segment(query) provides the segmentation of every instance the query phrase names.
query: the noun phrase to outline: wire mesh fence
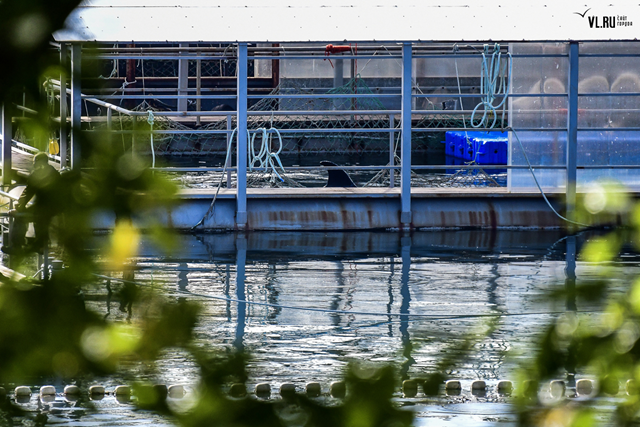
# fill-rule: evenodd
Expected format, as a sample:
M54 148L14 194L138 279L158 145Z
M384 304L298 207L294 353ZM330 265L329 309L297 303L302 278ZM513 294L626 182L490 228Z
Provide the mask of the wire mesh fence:
M270 130L267 152L280 158L294 157L290 164L317 165L317 155L330 159L347 156L387 155L381 166L395 166L399 164L400 129L401 123L399 115L390 114L381 101L369 87L364 79L357 75L342 86L317 90L296 79L282 79L279 85L267 95L248 107L247 127L252 135L263 129ZM113 119L112 130L121 131L120 138L124 148L129 144L144 156L151 153L151 129L161 132L153 134L153 151L156 156L192 158L214 158L217 166L224 166L227 150L233 150L234 144L229 140L237 126L235 112L209 117L199 125L154 114L160 110L145 100L132 110L149 114L148 118L116 114ZM442 129L442 131L416 132L412 133L412 152L440 152L446 129L463 127L464 123L460 115L440 113L426 114L413 119L413 129ZM427 172L420 171L412 173L412 187L470 187L503 185L501 179L496 179L481 169ZM321 186L327 181L323 172L309 170L305 171L287 172L272 165L271 170L249 171L247 182L248 187L278 187ZM233 185L217 173L191 172L176 178L186 187L206 187L223 180L222 186ZM388 169L377 172L354 173L359 186L391 186L391 174ZM145 61L144 74L158 76L175 72L177 61ZM201 61L203 67L211 67L205 73L226 73L224 61ZM249 150L254 152L263 150L265 141L251 135ZM402 183L397 170L393 181L396 186ZM135 141L126 131L135 131ZM391 152L396 161L390 163ZM190 67L195 65L195 61L190 61ZM273 131L278 130L277 139Z

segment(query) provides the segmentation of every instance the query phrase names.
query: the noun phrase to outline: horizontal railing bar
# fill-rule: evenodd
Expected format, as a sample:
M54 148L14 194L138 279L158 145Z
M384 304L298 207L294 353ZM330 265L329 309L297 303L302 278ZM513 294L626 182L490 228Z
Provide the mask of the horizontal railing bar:
M531 167L528 165L489 165L472 164L468 165L412 165L411 170L464 170L487 169L498 169L527 170ZM288 171L312 171L335 170L358 171L401 170L401 166L387 166L378 165L374 166L291 166L283 168ZM157 167L152 170L169 173L190 172L210 172L237 171L237 167ZM577 170L630 169L640 169L640 165L596 165L584 166L577 166ZM538 170L566 170L566 165L532 165L531 168ZM263 171L270 170L269 168L253 168L253 171Z
M509 93L508 95L500 94L493 95L497 99L501 99L505 97L514 98L531 98L529 97L538 98L561 97L565 97L569 96L565 93L537 93L533 94L527 93ZM443 94L441 93L437 94L412 94L412 97L417 98L476 98L485 96L484 94L478 93L461 93L463 94L455 93Z
M589 58L590 57L597 58L602 57L606 58L625 57L640 57L640 55L637 54L627 53L581 53L580 52L579 57Z
M38 111L34 110L24 106L20 105L14 103L14 107L19 110L26 112L30 114L37 115L38 113Z
M11 200L15 201L19 200L19 197L13 195L9 193L3 192L5 191L0 191L0 196L8 198Z
M311 93L307 94L280 94L248 95L247 99L346 99L369 98L396 98L402 95L398 93L360 94L341 94L319 93ZM86 99L92 98L103 99L184 99L237 99L236 95L171 95L162 95L151 93L139 95L119 95L114 93L109 95L89 95L83 94L81 98ZM479 93L447 94L437 94L412 94L412 98L478 98L484 96ZM507 95L510 99L511 98L550 98L567 97L567 93L561 94L521 94L515 93ZM623 93L619 94L601 94L597 96L636 96L640 95L640 93ZM506 95L496 95L495 98L500 99ZM584 94L583 96L596 96L591 94ZM147 89L151 91L154 89Z
M401 131L397 128L332 128L328 129L277 129L282 134L320 134L343 133L393 133ZM215 130L211 129L201 130L192 129L184 130L170 129L164 130L154 129L153 134L161 135L200 134L204 135L209 134L230 134L233 130ZM475 131L498 132L508 132L507 129L491 128L412 128L412 132L434 132L457 131ZM544 129L534 128L519 128L518 131L528 132L532 131L539 132L566 132L566 129L558 128L548 128ZM114 129L109 132L117 134L150 133L149 131L119 130ZM95 133L101 130L82 130L86 133ZM249 132L260 132L255 129L249 129ZM276 132L273 130L267 130L270 132Z
M150 94L136 95L118 95L114 94L108 95L89 95L83 94L81 99L88 99L92 98L101 99L147 99L151 98L160 99L186 99L184 98L193 99L235 99L238 97L235 95L169 95L161 95L149 93Z
M399 116L402 110L275 110L273 111L247 111L248 116L361 116L376 117L394 115ZM236 111L152 111L155 116L181 117L212 116L224 117L229 116L235 117L237 115ZM447 116L456 115L470 115L474 110L413 110L411 115L443 115ZM137 111L127 110L121 107L93 98L86 98L86 100L108 108L123 110L121 113L138 116L148 116L148 111ZM619 113L630 112L640 112L638 109L587 109L586 112L598 113L609 112ZM557 109L538 109L534 110L520 110L517 115L538 115L541 113L550 113L557 112ZM627 129L634 130L640 130L640 128L633 127L627 128L615 127L617 128L598 128L596 129L617 130ZM588 130L593 128L579 128L582 130ZM113 107L109 107L103 104L107 104ZM400 116L395 119L400 120Z
M248 116L360 116L375 117L401 114L401 110L275 110L273 111L247 111ZM230 116L235 117L238 113L234 111L152 111L155 116L183 117L188 116ZM412 115L470 115L474 110L413 110ZM99 105L118 110L124 114L135 116L148 116L148 111L137 111L127 110L121 107L93 98L86 98L87 101L95 103ZM558 112L554 109L530 110L520 111L518 115L533 114L538 114L548 112ZM620 109L615 112L632 112L638 110L632 109ZM594 113L610 111L606 109L592 109ZM400 120L400 116L395 119Z
M341 133L378 133L399 132L400 128L386 128L338 128L316 129L277 129L281 134L290 133L306 134ZM412 132L438 132L455 131L462 132L466 131L473 132L512 132L512 129L506 128L441 127L432 127L428 128L412 128ZM232 130L191 129L185 130L166 130L154 129L153 134L202 134L231 133ZM578 128L579 132L602 131L610 131L614 132L629 131L640 131L640 128L634 127L618 127L614 128L606 127L593 127L591 128ZM537 128L519 127L514 130L520 132L566 132L567 128ZM147 133L150 131L116 130L109 131L118 134ZM141 112L136 112L135 116L147 116L147 113ZM98 132L95 130L83 130L83 132ZM252 132L258 131L255 129L248 129ZM271 133L276 131L268 129Z
M282 134L320 134L343 133L395 133L401 130L397 128L331 128L329 129L277 129ZM193 134L230 134L233 130L214 130L210 129L204 130L198 130L194 129L182 130L172 129L162 130L154 129L152 134L168 134L166 135ZM412 128L412 132L429 132L462 131L503 132L509 132L509 129L491 128ZM517 131L526 132L567 132L566 128L547 128L543 129L537 128L518 128ZM148 130L143 131L125 130L114 130L109 131L115 134L131 134L135 133L142 134L148 134ZM99 132L99 130L82 130L86 133L94 133ZM256 129L249 129L249 132L261 132ZM275 130L267 129L268 132L275 133Z
M384 98L393 97L399 97L402 95L400 93L394 94L337 94L321 93L317 94L289 94L267 95L248 95L247 98L252 99L300 99L317 98L338 99L345 98L349 99L354 98L371 98L386 97Z
M121 54L113 53L85 54L84 57L91 60L125 60L129 59L144 60L200 60L204 61L237 60L237 55L202 55L204 49L196 49L191 51L182 54L178 52L174 54L168 53L150 53L142 51L138 53L130 52ZM248 56L248 60L311 60L344 59L348 60L355 59L384 59L401 60L401 55L391 54L383 50L378 54L369 52L358 54L333 54L327 55L323 52L314 53L288 53L284 50L272 54L260 53ZM440 53L431 54L414 53L413 58L420 59L482 59L481 53L466 53L462 54L444 51ZM512 54L511 58L566 58L569 54Z
M578 96L583 97L613 97L636 96L640 96L640 92L609 92L587 93L580 93L579 91Z

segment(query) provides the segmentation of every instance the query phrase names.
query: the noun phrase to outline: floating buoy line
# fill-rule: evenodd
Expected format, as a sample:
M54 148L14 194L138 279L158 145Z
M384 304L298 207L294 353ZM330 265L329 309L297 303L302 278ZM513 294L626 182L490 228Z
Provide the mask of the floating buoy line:
M233 383L227 389L227 394L233 398L241 398L251 396L261 399L280 398L287 399L299 394L314 398L323 396L339 399L344 399L349 391L344 381L334 381L325 388L318 382L309 382L301 386L286 381L278 386L265 382L256 384L251 394L244 383ZM134 398L136 388L120 384L109 391L102 385L92 385L86 390L72 384L64 387L63 392L58 394L55 386L49 385L42 386L34 392L30 386L17 386L10 397L4 388L0 386L0 398L13 398L19 403L28 403L33 395L44 401L53 400L57 397L64 397L69 400L78 400L83 394L94 400L100 400L107 396L112 396L125 403ZM578 379L575 383L575 387L568 387L565 381L559 380L551 381L543 388L533 381L524 381L518 391L524 396L533 397L539 395L548 398L558 399L562 398L595 397L598 391L598 383L590 379ZM494 392L500 395L511 396L516 389L511 381L501 380L490 386L483 380L472 381L465 390L460 380L451 379L443 383L440 391L449 396L459 395L463 392L470 392L473 396L483 397L489 392ZM169 385L156 384L142 387L152 388L160 399L181 399L196 388L181 384ZM424 390L424 380L418 378L404 380L399 391L402 398L430 397L429 393ZM637 393L635 380L626 380L624 391L629 395ZM605 394L612 396L619 394L620 386L606 389ZM420 388L423 388L423 394L420 396Z

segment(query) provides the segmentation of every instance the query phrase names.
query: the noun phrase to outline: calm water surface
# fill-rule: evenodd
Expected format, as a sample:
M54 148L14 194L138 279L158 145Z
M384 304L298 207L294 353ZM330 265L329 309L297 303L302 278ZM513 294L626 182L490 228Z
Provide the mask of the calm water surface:
M449 371L452 378L461 379L464 391L460 396L447 396L436 402L420 398L403 400L398 392L398 404L416 412L418 425L490 425L508 423L514 419L506 399L495 393L498 380L512 379L512 368L530 353L531 343L542 326L569 309L590 313L599 309L581 301L546 301L543 297L547 291L573 285L574 273L579 283L596 280L595 266L575 260L575 253L593 234L565 237L560 231L419 231L408 236L390 232L276 232L182 235L180 256L165 257L145 242L136 264L135 281L153 285L172 297L199 300L205 309L196 333L198 339L217 349L247 349L253 356L249 366L249 391L259 382L270 382L274 391L284 382L294 383L301 392L307 382L319 381L327 393L330 383L339 379L349 361L394 363L403 378L418 378L430 372L447 348L470 334L483 332L489 319L499 316L499 327L487 335L480 335L471 357ZM51 408L49 422L70 425L171 425L169 421L108 397L95 403L96 412L58 400L58 408ZM141 371L142 376L160 383L195 385L198 380L197 370L187 356L179 352L168 352L155 371ZM120 310L118 302L107 299L105 285L86 294L87 305L114 321L127 321L128 316L136 317L136 306L131 313ZM621 291L640 271L640 256L625 252L613 266L613 291ZM486 396L473 396L469 391L472 380L483 379L489 385ZM125 379L111 377L93 379L111 389ZM37 401L33 400L25 406L37 409ZM519 356L506 356L508 349ZM189 394L185 400L175 404L188 404ZM252 304L241 304L234 300L244 300ZM123 274L105 272L119 278ZM121 285L112 281L113 290Z

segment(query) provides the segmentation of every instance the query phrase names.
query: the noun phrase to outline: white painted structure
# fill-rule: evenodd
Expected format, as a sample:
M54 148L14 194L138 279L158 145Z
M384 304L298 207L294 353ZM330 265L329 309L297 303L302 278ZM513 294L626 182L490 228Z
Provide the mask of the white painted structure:
M191 0L86 0L67 19L67 29L56 32L53 37L58 41L71 42L97 41L102 42L310 42L335 41L368 42L497 41L637 40L640 22L640 5L636 2L615 0L594 2L572 1L457 0L453 1L431 0L405 0L386 2L371 0L273 0L213 1ZM591 28L588 22L598 16L598 24L603 25L603 17L624 17L633 25L610 28Z

